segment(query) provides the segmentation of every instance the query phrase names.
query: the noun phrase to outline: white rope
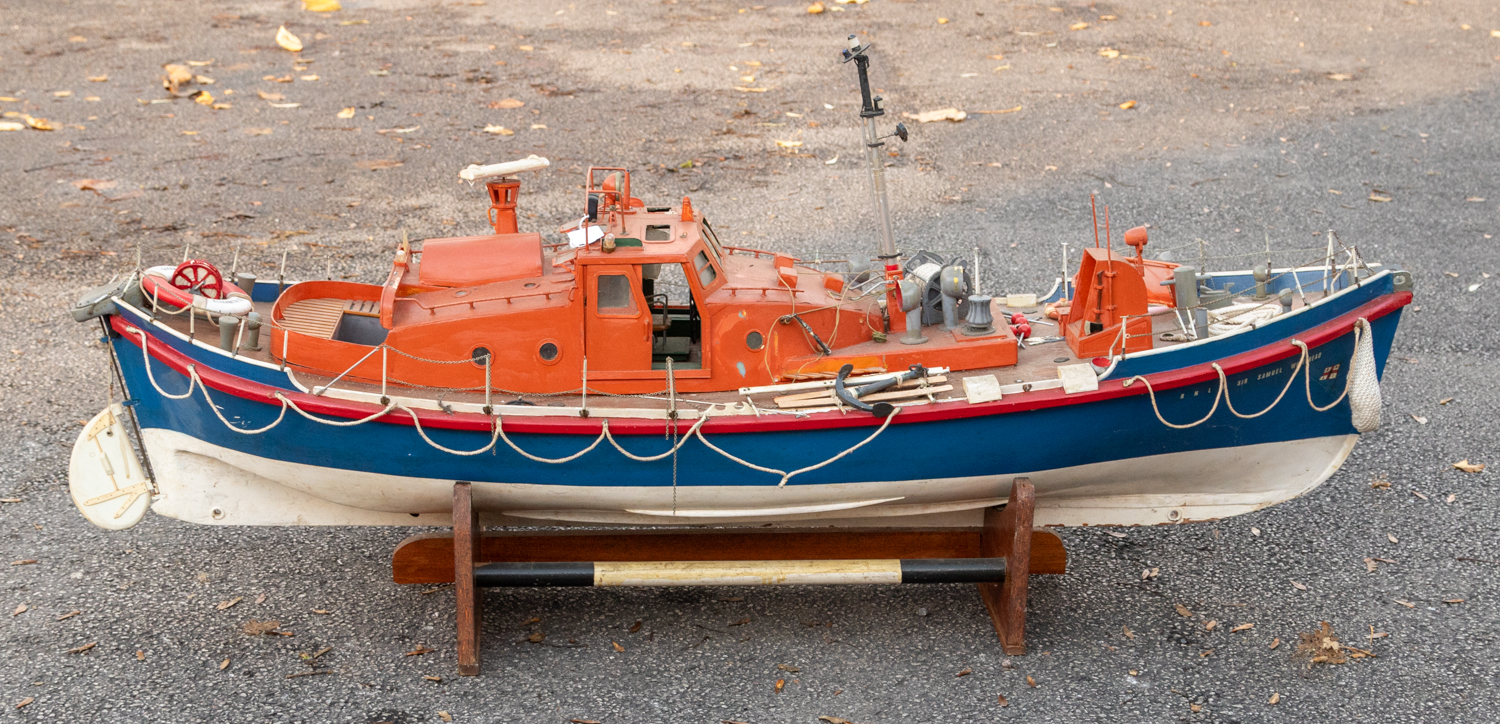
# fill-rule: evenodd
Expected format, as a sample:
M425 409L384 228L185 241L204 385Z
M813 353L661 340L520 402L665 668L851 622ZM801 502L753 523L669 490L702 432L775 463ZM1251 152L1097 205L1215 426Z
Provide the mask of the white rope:
M1265 302L1233 304L1220 308L1207 310L1210 317L1209 331L1213 334L1221 335L1233 332L1246 327L1253 327L1261 322L1269 320L1281 314L1281 306L1279 300L1274 298Z
M622 455L639 462L652 462L663 459L676 453L707 420L707 417L700 417L696 423L666 452L652 456L638 456L623 448L615 439L609 430L607 419L603 421L603 435Z
M897 406L885 419L878 429L868 437L834 456L814 465L787 472L777 469L760 466L733 455L709 442L703 435L700 426L696 426L690 434L696 433L699 440L706 446L725 457L746 467L763 472L782 476L777 487L784 487L794 476L819 469L839 460L857 450L875 439L886 430L895 416L903 409Z
M1253 419L1265 414L1277 406L1290 388L1303 365L1307 362L1308 354L1304 346L1302 353L1299 357L1296 365L1288 377L1287 382L1280 394L1262 411L1248 415L1238 412L1233 406L1229 396L1227 381L1224 377L1224 372L1216 362L1213 366L1218 370L1223 388L1223 397L1227 407L1234 415L1243 419Z
M424 441L436 449L457 456L471 456L483 453L491 449L495 444L500 435L499 416L491 418L492 436L488 444L481 448L473 451L461 451L448 448L433 441L425 432L416 413L412 410L404 406L396 405L400 409L409 414L417 431Z
M592 444L575 454L562 458L550 459L537 456L522 450L505 435L501 419L498 415L495 419L494 428L499 438L504 441L517 453L533 461L551 464L561 464L569 462L582 456L591 451L606 439L606 432L602 431Z
M195 365L189 365L190 384L195 384L202 390L204 398L217 417L232 431L246 435L257 435L262 434L278 426L284 418L287 406L284 400L277 418L269 424L259 429L247 430L230 423L210 397L206 386L199 377Z
M196 373L190 377L188 390L180 395L175 395L164 391L156 380L152 371L150 358L147 348L148 335L144 331L134 327L126 327L127 331L140 335L142 339L142 345L143 361L148 379L159 394L169 399L178 400L186 399L192 395L196 377Z
M325 425L340 427L352 427L380 418L396 408L397 404L393 402L388 403L383 409L363 418L356 420L339 421L315 416L303 410L290 399L283 396L280 392L275 392L273 396L307 419Z
M1225 386L1225 379L1220 369L1220 385L1215 392L1213 405L1208 413L1202 418L1191 423L1179 425L1166 421L1160 412L1152 385L1148 379L1143 376L1138 375L1126 381L1122 386L1129 387L1137 380L1145 383L1153 409L1158 419L1162 424L1174 429L1190 429L1205 422L1213 416L1216 411Z

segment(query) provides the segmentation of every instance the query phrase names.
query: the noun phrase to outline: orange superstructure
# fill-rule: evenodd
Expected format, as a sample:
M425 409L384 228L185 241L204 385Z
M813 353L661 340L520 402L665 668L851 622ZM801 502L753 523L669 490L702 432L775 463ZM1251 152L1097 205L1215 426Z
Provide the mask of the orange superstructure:
M926 342L899 344L894 336L907 328L899 294L892 290L904 275L898 270L846 279L772 251L725 246L687 197L678 207L649 207L631 194L630 173L621 167L589 169L581 218L555 229L566 241L548 243L540 233L519 231L515 222L519 180L509 177L487 183L494 235L428 239L418 250L402 242L384 285L326 281L302 282L287 290L273 308L272 352L290 366L356 380L459 389L494 389L533 393L572 391L584 386L618 394L666 390L669 365L675 387L682 392L711 392L831 374L847 364L860 371L901 370L915 364L961 370L1014 365L1018 341L1004 322L979 330L930 324L920 329ZM1106 354L1122 320L1142 314L1157 297L1144 287L1161 263L1131 260L1104 250L1090 250L1078 277L1079 292L1065 318L1068 342L1081 354ZM1137 350L1151 341L1126 334L1126 349Z

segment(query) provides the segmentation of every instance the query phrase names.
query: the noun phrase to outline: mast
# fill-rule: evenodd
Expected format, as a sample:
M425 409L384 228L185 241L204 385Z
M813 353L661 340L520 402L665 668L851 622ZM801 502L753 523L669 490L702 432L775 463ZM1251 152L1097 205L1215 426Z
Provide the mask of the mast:
M865 52L872 46L868 44L861 45L855 35L849 35L848 48L842 52L843 62L854 61L860 82L862 101L861 115L867 162L870 170L875 204L881 233L879 258L885 261L888 270L897 267L898 254L893 234L884 175L884 162L880 155L880 148L885 145L883 139L890 136L879 136L875 120L886 113L880 106L883 97L872 95L868 74L870 58ZM895 135L906 141L907 131L903 124L897 124Z

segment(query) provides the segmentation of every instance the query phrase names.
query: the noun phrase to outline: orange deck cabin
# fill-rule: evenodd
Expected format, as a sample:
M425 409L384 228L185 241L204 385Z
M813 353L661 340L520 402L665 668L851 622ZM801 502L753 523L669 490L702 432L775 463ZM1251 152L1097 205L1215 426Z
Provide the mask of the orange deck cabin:
M917 345L873 341L886 328L883 284L866 285L863 293L845 289L843 275L826 273L774 252L725 246L686 197L679 208L647 207L630 193L630 176L624 169L590 168L585 199L591 215L557 229L575 243L546 243L540 234L518 232L515 222L516 179L488 183L494 235L427 240L419 251L402 242L385 285L327 281L302 282L289 288L273 306L272 353L291 367L378 384L483 389L487 357L492 389L530 393L579 390L586 371L589 388L618 394L666 390L668 358L679 392L728 391L836 370L848 362L859 370L901 370L914 363L963 370L1016 364L1016 340L1002 322L993 334L973 338L935 325L922 329L929 342Z
M1074 296L1059 317L1059 325L1073 353L1079 358L1108 357L1115 354L1145 351L1153 348L1152 322L1148 315L1175 306L1175 297L1171 287L1162 285L1163 281L1171 279L1177 264L1145 259L1142 252L1148 240L1146 227L1137 227L1125 232L1125 242L1136 249L1136 257L1129 257L1107 248L1087 248L1073 281Z

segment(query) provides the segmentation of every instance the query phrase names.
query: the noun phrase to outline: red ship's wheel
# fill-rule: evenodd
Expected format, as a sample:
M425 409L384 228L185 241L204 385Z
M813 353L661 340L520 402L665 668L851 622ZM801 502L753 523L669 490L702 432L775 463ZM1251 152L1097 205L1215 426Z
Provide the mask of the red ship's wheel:
M202 260L193 259L182 262L173 272L170 281L174 287L211 299L220 299L223 295L222 287L223 281L222 274L214 265Z

